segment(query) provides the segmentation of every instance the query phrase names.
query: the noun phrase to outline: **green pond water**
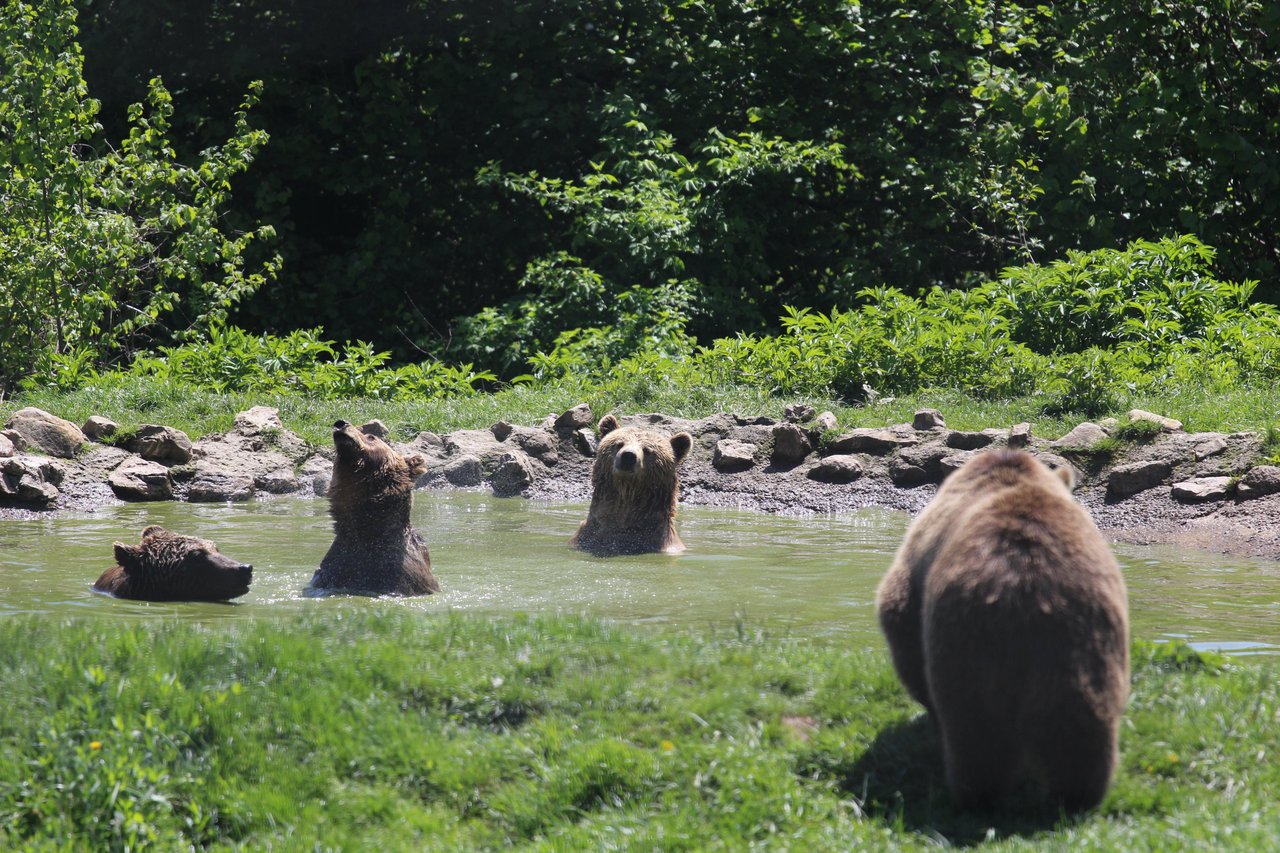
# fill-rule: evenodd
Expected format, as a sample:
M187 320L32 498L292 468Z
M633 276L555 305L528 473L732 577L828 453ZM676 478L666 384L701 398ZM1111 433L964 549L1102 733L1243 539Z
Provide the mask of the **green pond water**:
M335 613L364 608L406 608L433 614L451 610L487 614L587 614L625 623L721 629L739 626L790 636L835 636L864 647L882 643L873 614L874 591L910 519L905 514L881 510L827 516L785 517L745 511L681 507L678 526L689 549L684 555L596 558L570 550L566 542L587 511L584 504L556 504L462 492L417 491L413 522L427 537L443 595L409 599L306 596L304 589L332 539L323 500L283 499L228 505L169 503L123 505L88 514L0 522L0 617L18 614L146 619L178 616L206 621L258 618L315 610ZM1156 640L1180 637L1198 646L1240 654L1280 654L1280 564L1191 551L1116 546L1127 579L1134 636ZM128 602L91 592L90 585L112 562L112 541L135 542L149 523L214 540L225 554L256 566L251 593L232 604Z

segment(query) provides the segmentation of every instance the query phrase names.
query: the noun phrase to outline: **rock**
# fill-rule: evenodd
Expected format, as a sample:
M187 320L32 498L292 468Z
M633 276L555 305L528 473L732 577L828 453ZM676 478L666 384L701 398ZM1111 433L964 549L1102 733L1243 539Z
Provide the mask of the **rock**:
M598 448L598 439L594 430L588 427L584 427L575 431L573 435L573 443L578 452L587 457L594 457Z
M15 495L18 501L24 503L46 505L54 502L59 497L59 491L53 484L30 474L25 474L18 479L15 488Z
M167 500L173 498L173 493L169 470L166 466L137 457L129 457L109 473L107 483L118 498L131 501L144 501Z
M754 444L728 439L722 439L716 443L712 458L712 464L717 470L726 472L746 470L754 464L754 456L758 449Z
M301 484L291 468L283 468L261 474L254 478L254 485L256 489L272 494L280 495L295 492L301 488Z
M0 463L0 496L12 498L22 503L46 506L59 498L58 484L62 482L65 471L60 465L45 457L30 456L25 454L6 458Z
M443 438L434 432L424 431L418 434L410 444L414 449L436 454L444 452L445 446Z
M552 425L553 429L560 431L576 431L583 428L591 427L596 421L591 407L586 403L580 403L556 417Z
M1165 481L1171 474L1173 467L1165 460L1147 460L1117 465L1108 474L1108 494L1117 497L1127 497L1158 485Z
M103 442L111 438L119 428L117 423L103 416L94 415L88 418L81 428L82 433L89 439L95 442Z
M883 455L891 451L919 444L919 439L913 435L906 435L885 429L859 428L839 436L825 446L825 451L833 454L866 453L876 455Z
M929 483L932 479L929 474L924 468L896 458L889 465L889 476L894 485L900 488L911 488Z
M1159 424L1164 432L1175 432L1181 430L1183 425L1181 421L1138 409L1132 409L1127 413L1127 417L1130 422L1137 421L1148 421Z
M1258 465L1246 472L1237 483L1237 495L1242 499L1252 499L1280 492L1280 467L1269 465Z
M190 461L192 457L193 445L188 436L181 431L171 427L156 425L143 425L123 443L124 448L148 461L184 464Z
M284 428L279 416L278 409L266 406L256 406L236 414L233 424L233 429L244 434L258 434Z
M380 419L373 419L359 426L359 430L366 435L374 436L385 441L391 433L389 429Z
M0 458L7 458L11 457L15 454L16 449L13 443L7 436L0 434Z
M1030 442L1032 431L1032 425L1026 421L1018 424L1013 425L1010 429L1007 441L1007 446L1012 449L1018 449L1027 447Z
M1193 448L1196 461L1202 461L1207 458L1214 456L1221 453L1226 450L1228 446L1226 437L1220 434L1210 434L1207 438L1196 443Z
M26 441L16 430L8 429L0 431L0 437L9 441L15 452L21 452L29 449Z
M505 442L514 430L514 426L504 421L500 421L490 426L490 430L498 442Z
M555 424L559 417L554 413L549 413L544 419L541 424L541 428L548 431L551 431L555 429Z
M1082 422L1068 433L1060 438L1051 442L1049 446L1059 451L1074 452L1087 452L1109 436L1102 427L1094 423L1088 422Z
M949 447L960 450L975 450L992 444L996 437L986 432L973 432L949 431L944 442Z
M494 470L499 463L499 458L511 452L512 448L504 442L498 442L489 429L482 430L458 430L443 436L445 450L449 457L471 454L479 458L487 472Z
M903 447L899 450L897 460L907 465L918 467L924 471L930 482L939 483L949 471L943 467L942 460L954 454L953 450L940 441L931 441L921 444Z
M810 428L819 433L833 431L838 428L838 421L834 413L828 411L824 411L815 418Z
M960 452L942 457L938 463L942 471L942 475L944 479L964 465L975 455L976 451L972 450L963 450Z
M913 428L918 431L924 431L945 428L945 423L942 415L937 409L925 408L915 412L912 424Z
M504 453L498 460L498 465L489 479L495 496L501 497L518 495L533 483L536 476L530 461L523 452Z
M187 500L191 502L217 502L244 501L250 499L254 493L254 478L241 472L210 467L202 463L197 466L196 472L187 493Z
M548 466L555 466L558 462L558 454L553 434L545 430L520 427L514 427L513 433L516 444L528 455Z
M483 467L479 458L470 454L465 454L445 465L440 474L451 484L460 487L474 487L482 484L484 475Z
M863 466L857 457L850 455L834 455L825 457L806 473L809 478L819 482L839 484L848 483L857 479L863 474Z
M52 456L63 458L73 458L88 440L80 428L70 422L33 407L26 407L15 413L6 426L22 437L25 447L19 448L32 450Z
M815 417L815 410L811 405L803 403L788 404L784 409L784 418L786 422L794 424L805 423L811 420Z
M266 450L276 450L288 457L291 462L302 461L311 451L304 440L284 427L279 417L278 409L266 406L256 406L236 414L232 431L219 440L245 453L257 453ZM196 443L197 447L209 444L210 438Z
M1225 500L1230 497L1231 489L1231 478L1227 476L1196 477L1190 480L1174 484L1171 491L1172 497L1182 503L1200 503Z
M771 458L774 463L785 466L793 465L802 461L813 451L808 435L799 427L792 423L783 423L773 427L771 433L773 441L773 448Z

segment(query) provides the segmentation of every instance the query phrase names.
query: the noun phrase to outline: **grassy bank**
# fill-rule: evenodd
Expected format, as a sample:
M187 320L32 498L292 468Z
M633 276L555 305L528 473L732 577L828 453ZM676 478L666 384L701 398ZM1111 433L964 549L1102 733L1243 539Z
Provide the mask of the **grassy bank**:
M314 443L328 443L332 422L340 417L357 423L374 418L382 419L399 439L408 440L422 430L442 432L465 428L484 428L500 420L530 426L585 400L599 416L609 411L628 413L657 411L694 419L720 411L780 418L786 403L801 401L837 413L842 428L878 426L909 422L917 408L930 407L941 410L951 428L971 430L1033 422L1036 435L1052 438L1063 435L1087 416L1073 413L1046 415L1044 398L984 399L953 390L925 391L858 408L825 398L781 398L756 387L728 385L680 386L651 376L609 383L563 381L537 386L512 387L498 392L429 400L320 400L299 395L258 392L217 393L179 382L121 375L71 391L39 390L0 402L0 421L24 405L37 406L79 424L95 413L112 418L127 429L147 422L175 426L196 437L230 429L235 413L259 404L277 407L286 426ZM1120 418L1131 408L1142 408L1181 419L1189 431L1264 431L1276 424L1280 403L1280 387L1242 387L1223 389L1191 385L1161 389L1160 393L1133 393L1120 396L1110 414Z
M1274 666L1217 663L1139 647L1117 781L1100 810L1075 819L1052 815L967 815L953 810L941 788L937 743L896 682L884 653L760 635L747 628L721 635L624 632L592 621L410 617L395 613L335 621L314 618L207 627L178 622L127 625L18 619L0 620L0 687L8 707L0 721L0 839L6 847L108 848L385 849L903 849L948 842L990 849L1276 849L1280 844L1278 687Z

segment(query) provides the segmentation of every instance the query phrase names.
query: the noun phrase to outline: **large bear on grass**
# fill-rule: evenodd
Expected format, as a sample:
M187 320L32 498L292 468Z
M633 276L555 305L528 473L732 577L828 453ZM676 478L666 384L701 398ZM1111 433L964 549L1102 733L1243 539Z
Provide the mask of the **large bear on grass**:
M1004 450L979 454L945 481L932 502L912 525L877 593L877 608L898 675L912 696L929 709L941 734L948 787L961 805L985 807L1029 782L1052 801L1075 811L1100 803L1115 767L1118 724L1128 698L1128 627L1125 585L1112 553L1086 511L1072 499L1070 469L1053 471L1025 452Z
M252 567L222 555L214 544L208 540L168 532L162 527L152 525L143 530L140 545L132 546L117 542L113 545L117 565L103 573L93 585L94 589L122 598L157 601L219 601L232 599L247 594L252 578Z
M571 540L571 545L599 556L661 552L674 554L684 550L684 545L677 533L674 524L678 494L677 466L687 457L692 445L692 437L684 431L668 437L654 431L638 428L622 428L615 416L610 414L601 419L597 427L601 438L592 472L593 495L588 515Z
M335 539L310 582L313 588L324 591L375 594L421 595L437 592L441 589L432 572L427 545L410 523L413 481L425 471L426 461L419 455L402 456L381 439L365 432L341 419L334 424L333 437L336 453L333 475L328 489L329 509L334 522Z

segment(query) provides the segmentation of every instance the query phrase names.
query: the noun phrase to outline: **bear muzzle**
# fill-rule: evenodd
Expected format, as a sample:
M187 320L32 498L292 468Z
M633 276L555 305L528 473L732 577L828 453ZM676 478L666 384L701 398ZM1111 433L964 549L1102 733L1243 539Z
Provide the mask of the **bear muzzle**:
M629 448L625 448L617 452L614 457L613 464L615 471L626 473L632 473L636 471L639 465L639 455L633 450Z

